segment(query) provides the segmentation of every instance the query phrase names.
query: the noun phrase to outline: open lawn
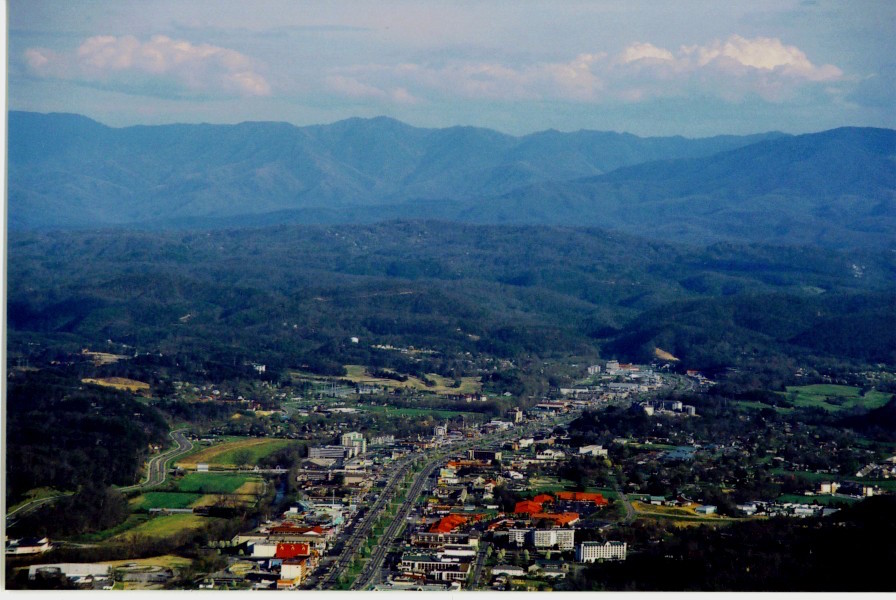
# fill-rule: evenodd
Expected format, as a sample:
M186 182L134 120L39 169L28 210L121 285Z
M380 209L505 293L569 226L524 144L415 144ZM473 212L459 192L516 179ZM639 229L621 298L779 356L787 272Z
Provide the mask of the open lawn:
M855 498L842 497L827 495L818 495L808 496L792 494L786 494L778 497L778 501L784 503L811 504L826 506L834 505L842 503L851 504L859 500Z
M226 467L238 467L237 460L244 460L245 464L254 465L264 458L288 446L297 444L295 440L260 438L233 438L223 442L207 447L202 447L197 451L184 456L178 460L177 465L186 469L195 469L198 463L206 463L211 466Z
M812 483L816 483L824 481L839 481L843 479L857 479L853 478L843 477L837 474L825 473L818 473L807 471L790 471L783 469L772 469L771 472L776 475L792 475L804 478Z
M203 496L197 493L165 492L147 492L130 500L130 505L133 510L147 510L153 508L186 508L191 506Z
M119 535L132 529L147 521L150 517L145 514L130 514L124 522L112 528L101 531L84 534L73 538L75 542L84 543L91 543L104 541Z
M786 386L786 392L779 392L797 407L817 407L832 412L860 407L868 410L880 407L886 404L893 395L872 390L863 395L860 387L824 384L816 384L804 386Z
M184 568L192 564L192 560L190 559L174 555L163 555L155 557L136 559L128 559L113 561L106 561L111 567L121 567L127 565L135 565L145 567L158 567L176 569Z
M428 387L419 377L407 376L407 381L399 381L394 379L375 377L370 375L365 365L345 365L346 375L335 379L350 381L354 383L394 389L398 388L429 392L442 395L457 394L469 394L478 393L481 389L481 383L478 377L465 377L461 379L459 387L453 387L454 380L443 377L437 374L429 374L425 376L435 384ZM303 373L295 372L291 374L296 378L317 381L326 380L318 376L307 376Z
M208 522L205 518L192 514L176 514L172 515L162 515L153 517L115 537L112 541L126 541L135 537L142 537L162 539L185 532L199 529Z
M463 415L473 420L478 416L481 418L481 414L477 413L439 409L421 408L410 408L387 406L381 406L359 405L356 407L360 410L381 413L387 413L391 415L416 417L419 416L434 416L441 419L446 418L450 418Z
M87 378L80 380L84 383L97 385L105 387L111 387L115 389L136 392L150 389L150 385L146 383L121 377L111 377L109 378L101 378L97 379Z
M198 494L233 494L249 482L261 482L261 478L256 475L223 473L189 473L177 482L177 489L182 492L190 492Z
M553 477L540 477L538 478L533 478L530 482L530 491L535 495L541 493L548 493L573 489L574 485L572 481Z

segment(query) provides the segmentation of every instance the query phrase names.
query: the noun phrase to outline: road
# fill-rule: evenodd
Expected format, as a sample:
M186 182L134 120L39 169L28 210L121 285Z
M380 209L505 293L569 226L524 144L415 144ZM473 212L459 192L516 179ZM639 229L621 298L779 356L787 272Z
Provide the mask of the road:
M349 538L344 544L343 549L328 573L321 578L315 589L329 589L337 583L345 570L353 560L361 544L365 539L383 510L389 502L401 479L409 469L415 459L421 455L414 454L402 459L395 466L386 484L375 503L361 521L356 524L352 533Z
M426 481L441 463L441 456L430 460L416 477L394 519L380 538L376 548L351 588L353 590L361 590L377 582L383 562L394 540L403 530L406 524L408 515L422 492Z
M147 466L147 475L144 481L135 485L118 488L119 491L125 492L159 485L164 482L167 474L167 462L192 450L193 445L184 435L185 429L170 432L170 436L176 442L177 447L170 450L151 459ZM35 500L18 507L6 515L6 528L14 525L20 518L42 506L64 497L72 495L73 491L66 493Z
M5 521L7 529L13 525L22 517L32 512L41 506L47 504L64 497L72 495L72 492L66 493L34 500L22 505L7 513Z
M478 552L476 562L473 569L472 575L467 582L467 590L474 590L478 584L486 559L489 546L489 542L482 542Z
M187 453L193 449L193 443L185 437L185 429L171 431L169 435L176 443L177 447L152 458L147 465L147 475L145 480L141 483L130 486L118 488L119 491L126 492L145 488L158 486L164 482L167 476L167 466L168 462Z

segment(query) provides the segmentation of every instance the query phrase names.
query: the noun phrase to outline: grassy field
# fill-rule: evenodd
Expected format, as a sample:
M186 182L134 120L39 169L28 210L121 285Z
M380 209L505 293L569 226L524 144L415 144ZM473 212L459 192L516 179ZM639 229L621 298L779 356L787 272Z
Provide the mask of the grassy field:
M259 484L262 480L258 476L246 474L212 473L189 473L177 482L177 489L182 492L189 492L199 494L234 494L248 483Z
M533 494L548 493L570 489L574 486L573 482L569 480L552 477L541 477L539 478L532 478L530 485L530 490Z
M817 407L832 412L858 407L866 409L872 409L880 407L886 404L893 395L872 390L863 395L859 387L824 384L816 384L804 386L787 386L785 392L779 393L799 407Z
M207 522L205 518L191 514L160 515L149 519L113 538L113 541L126 541L135 537L142 537L159 539L169 537L184 532L199 529Z
M474 421L477 416L481 418L480 413L424 408L410 408L387 406L380 406L358 405L357 409L372 412L385 413L398 416L409 416L413 417L420 416L427 416L431 415L440 418L450 418L463 415Z
M236 460L245 452L246 464L255 465L262 459L286 447L298 443L293 440L261 438L231 438L226 441L209 447L201 447L196 451L190 453L179 459L176 465L187 469L195 469L198 463L206 463L212 466L225 467L237 467Z
M785 494L780 496L777 500L783 503L816 504L824 506L835 505L841 503L853 504L859 500L855 498L846 498L827 495L820 495L808 496L793 494Z
M147 510L151 508L186 508L194 505L194 503L202 498L202 494L194 493L170 492L147 492L130 500L130 505L133 510Z
M818 473L806 471L790 471L783 469L772 469L771 472L776 475L792 475L802 477L812 483L816 483L824 481L838 481L845 478L839 475L827 473Z
M75 542L91 543L104 541L119 535L149 520L149 516L145 514L131 514L124 522L112 528L75 537Z
M427 378L436 384L428 387L420 378L409 376L406 381L399 381L392 379L375 377L369 374L365 365L345 365L347 375L334 379L339 379L359 384L378 386L393 389L398 388L429 392L442 395L457 394L470 394L479 393L481 389L481 383L478 377L462 377L460 387L452 387L453 380L441 376L437 374L426 374ZM315 381L320 381L329 379L298 372L291 372L293 378Z
M173 555L163 555L161 556L138 559L128 559L113 561L106 561L111 567L119 567L127 565L133 565L149 567L158 567L174 569L178 569L186 567L193 563L191 559Z
M150 389L150 385L146 383L121 377L111 377L109 378L103 378L95 379L89 378L81 379L82 383L92 384L107 387L111 387L115 389L136 392Z

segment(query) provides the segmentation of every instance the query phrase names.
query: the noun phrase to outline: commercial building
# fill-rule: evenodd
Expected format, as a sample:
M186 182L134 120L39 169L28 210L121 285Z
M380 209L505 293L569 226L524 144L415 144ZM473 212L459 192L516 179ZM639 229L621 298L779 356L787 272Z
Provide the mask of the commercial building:
M351 454L348 456L357 456L366 454L367 444L363 434L356 432L348 432L350 433L343 434L341 438L341 444L343 447L351 449Z
M589 563L601 560L626 560L627 546L626 542L611 541L605 542L590 541L580 543L576 548L576 562Z

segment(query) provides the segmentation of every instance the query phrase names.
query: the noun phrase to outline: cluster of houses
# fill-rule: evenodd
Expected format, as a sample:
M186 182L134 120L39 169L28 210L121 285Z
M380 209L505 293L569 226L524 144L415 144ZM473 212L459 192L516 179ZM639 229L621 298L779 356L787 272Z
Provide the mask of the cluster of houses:
M322 502L300 502L284 514L282 519L274 523L266 523L253 531L237 535L232 541L242 554L244 562L252 563L252 568L234 572L233 568L209 575L200 586L209 589L238 586L246 586L255 589L297 589L318 565L321 556L325 555L334 538L357 507L320 501Z

